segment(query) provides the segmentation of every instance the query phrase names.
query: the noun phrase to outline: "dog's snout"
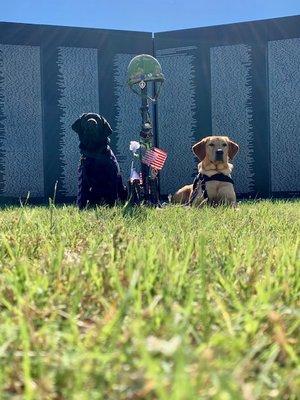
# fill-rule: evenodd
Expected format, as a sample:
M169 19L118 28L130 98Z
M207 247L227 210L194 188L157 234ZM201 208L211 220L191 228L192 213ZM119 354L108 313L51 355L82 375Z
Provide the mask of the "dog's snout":
M215 161L223 161L223 158L224 154L223 149L217 149L215 155Z
M93 118L89 118L86 123L86 128L87 132L89 132L91 134L95 133L97 130L97 121Z
M97 121L93 118L91 118L87 120L87 125L90 127L95 127L97 125Z

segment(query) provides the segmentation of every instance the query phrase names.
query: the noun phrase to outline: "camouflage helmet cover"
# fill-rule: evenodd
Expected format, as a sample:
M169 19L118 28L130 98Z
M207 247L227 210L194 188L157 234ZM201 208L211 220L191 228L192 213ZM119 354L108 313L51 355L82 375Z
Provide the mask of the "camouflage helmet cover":
M148 82L148 81L163 82L164 78L161 66L157 59L150 55L145 54L141 54L133 58L129 64L128 69L128 83L130 87L143 81Z

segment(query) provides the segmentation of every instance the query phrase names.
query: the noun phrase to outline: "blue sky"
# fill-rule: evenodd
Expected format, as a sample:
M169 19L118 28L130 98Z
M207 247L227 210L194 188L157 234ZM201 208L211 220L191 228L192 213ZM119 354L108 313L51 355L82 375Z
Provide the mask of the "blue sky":
M300 0L0 0L0 21L73 26L131 30L148 31L152 32L222 24L300 14Z

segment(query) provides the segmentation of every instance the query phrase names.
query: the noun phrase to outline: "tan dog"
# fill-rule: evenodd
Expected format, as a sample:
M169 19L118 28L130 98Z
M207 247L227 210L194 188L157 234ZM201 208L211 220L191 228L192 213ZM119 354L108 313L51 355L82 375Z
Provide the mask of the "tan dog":
M171 198L171 202L173 203L180 204L184 204L188 203L193 190L193 184L189 185L187 185L178 190Z
M187 185L177 191L172 198L172 203L189 204L197 206L207 202L210 204L236 204L236 195L234 190L233 183L230 176L234 165L229 163L229 159L232 160L240 148L238 145L225 136L209 136L194 145L192 149L199 160L198 169L199 174L193 185Z

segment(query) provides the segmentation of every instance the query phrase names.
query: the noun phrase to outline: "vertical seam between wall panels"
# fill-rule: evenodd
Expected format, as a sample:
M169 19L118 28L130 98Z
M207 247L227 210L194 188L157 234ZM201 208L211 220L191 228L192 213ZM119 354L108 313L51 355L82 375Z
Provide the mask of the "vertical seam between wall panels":
M153 106L153 120L154 134L155 132L154 138L154 142L155 146L159 146L158 133L158 127L157 114L158 116L157 109L157 102L155 102ZM152 43L152 56L155 57L155 36L153 32ZM155 94L155 82L153 85L153 91L152 96L156 95Z
M154 137L154 145L157 147L159 147L159 134L158 115L158 104L156 101L153 106L153 117ZM152 53L153 57L156 57L155 44L155 33L152 33ZM157 181L158 187L158 191L159 195L161 193L160 180L160 176L159 176ZM153 85L153 97L155 94L155 82Z

